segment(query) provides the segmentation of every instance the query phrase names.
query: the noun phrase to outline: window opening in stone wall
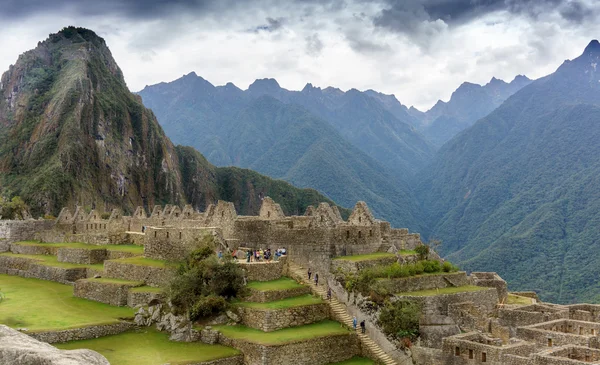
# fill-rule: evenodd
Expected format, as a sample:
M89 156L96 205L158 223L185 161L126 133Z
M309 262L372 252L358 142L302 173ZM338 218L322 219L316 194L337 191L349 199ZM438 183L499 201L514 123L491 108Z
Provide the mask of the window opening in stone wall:
M156 239L157 235L157 231L154 232L154 236Z
M346 236L347 239L350 238L350 232L348 229Z
M359 215L359 223L361 223L362 219L361 215L360 217Z
M271 213L269 210L267 213L267 217L270 218L271 214Z
M175 213L175 216L178 217L179 217L179 213Z
M224 217L224 211L221 212L221 217Z
M548 347L552 347L552 339L550 338L549 337L547 343Z
M362 233L360 230L358 233L358 238L361 238L362 237Z
M371 229L369 232L369 236L373 237L371 236L373 236L373 232Z
M169 233L167 230L166 235L166 237L169 238Z
M320 217L320 221L323 222L324 222L324 217L322 214Z
M487 361L487 357L485 352L482 352L481 357L481 362L485 362Z
M179 239L183 238L182 237L182 232L179 232Z
M469 349L469 359L473 359L474 357L474 353L472 349Z
M583 335L583 329L581 326L579 329L579 335Z
M595 330L593 329L590 330L591 335L595 335Z
M88 224L86 224L86 230L89 229L88 226Z
M460 356L460 349L459 347L455 347L455 356Z

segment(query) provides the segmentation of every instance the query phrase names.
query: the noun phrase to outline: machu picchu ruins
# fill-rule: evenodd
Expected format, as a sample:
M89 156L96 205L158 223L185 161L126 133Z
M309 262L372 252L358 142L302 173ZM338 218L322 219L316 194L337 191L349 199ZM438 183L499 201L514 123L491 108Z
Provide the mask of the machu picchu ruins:
M391 227L389 223L375 218L364 202L358 202L347 219L343 219L338 209L326 203L309 207L304 216L285 216L280 205L265 196L258 216L240 216L231 202L219 201L200 213L189 206L154 206L150 212L139 206L132 215L124 215L118 208L106 213L80 207L64 208L56 219L31 219L0 222L0 275L36 279L70 285L74 297L118 307L133 307L130 317L117 319L110 323L92 324L57 330L19 330L38 340L57 345L74 341L106 338L139 328L153 327L167 334L174 341L232 348L232 355L196 364L245 365L291 364L322 365L357 359L385 364L453 365L477 363L520 365L567 365L596 363L600 358L600 306L588 304L562 305L541 302L534 292L510 293L505 281L493 272L459 272L430 250L424 259L419 234ZM171 313L164 288L177 273L177 264L202 245L207 237L215 244L213 251L236 257L236 263L243 269L248 293L229 310L208 324L199 325L182 316ZM379 320L382 305L375 298L383 293L392 302L412 302L419 307L418 337L411 343L385 332ZM349 288L345 280L384 267L418 267L425 264L438 268L406 275L378 277L367 293ZM270 260L250 261L256 250L285 248L285 254ZM354 318L364 321L365 331L355 327ZM318 286L307 275L307 271L320 277Z

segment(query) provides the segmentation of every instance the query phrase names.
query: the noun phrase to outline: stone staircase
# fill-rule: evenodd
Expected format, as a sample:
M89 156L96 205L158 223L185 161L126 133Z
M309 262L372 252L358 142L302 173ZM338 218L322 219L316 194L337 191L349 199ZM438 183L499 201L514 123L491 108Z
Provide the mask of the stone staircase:
M327 300L327 295L326 286L322 284L315 287L314 282L308 283L312 291L320 296L327 301L330 306L333 317L340 322L352 328L353 325L352 318L348 313L345 305L340 302L335 296L332 296L331 300ZM361 344L368 354L374 357L378 361L386 365L397 365L397 362L395 361L386 353L366 334L362 334L359 328L357 330L357 334ZM289 275L300 282L306 282L306 270L298 265L290 261L289 264Z

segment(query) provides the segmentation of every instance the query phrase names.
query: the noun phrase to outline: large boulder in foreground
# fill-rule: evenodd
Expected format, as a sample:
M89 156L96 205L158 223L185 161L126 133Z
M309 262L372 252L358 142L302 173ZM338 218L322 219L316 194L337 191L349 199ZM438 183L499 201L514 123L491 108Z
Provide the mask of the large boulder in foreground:
M49 344L36 340L33 338L3 325L0 325L0 364L23 365L110 365L107 359L95 351L89 350L60 350Z

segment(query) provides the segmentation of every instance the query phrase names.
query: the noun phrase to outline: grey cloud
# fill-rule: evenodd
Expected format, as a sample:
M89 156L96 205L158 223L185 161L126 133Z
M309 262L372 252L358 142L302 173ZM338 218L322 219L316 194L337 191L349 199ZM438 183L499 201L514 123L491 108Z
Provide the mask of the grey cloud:
M451 26L464 24L479 16L499 11L506 11L513 14L527 16L535 20L542 14L557 11L566 20L570 22L579 23L589 18L594 11L581 1L573 0L386 0L386 5L372 21L375 26L410 35L433 31L431 26L440 21Z
M306 43L306 50L308 54L312 56L316 56L320 55L322 50L324 46L322 41L317 33L313 34L305 37Z
M262 31L273 32L281 28L282 28L284 20L283 18L279 18L275 19L276 18L267 17L269 18L266 18L267 23L258 26L253 29L252 30L252 31L257 32Z
M372 53L387 52L392 50L388 44L384 44L377 42L375 37L368 37L362 29L348 29L345 33L345 37L350 47L355 51L359 53Z

